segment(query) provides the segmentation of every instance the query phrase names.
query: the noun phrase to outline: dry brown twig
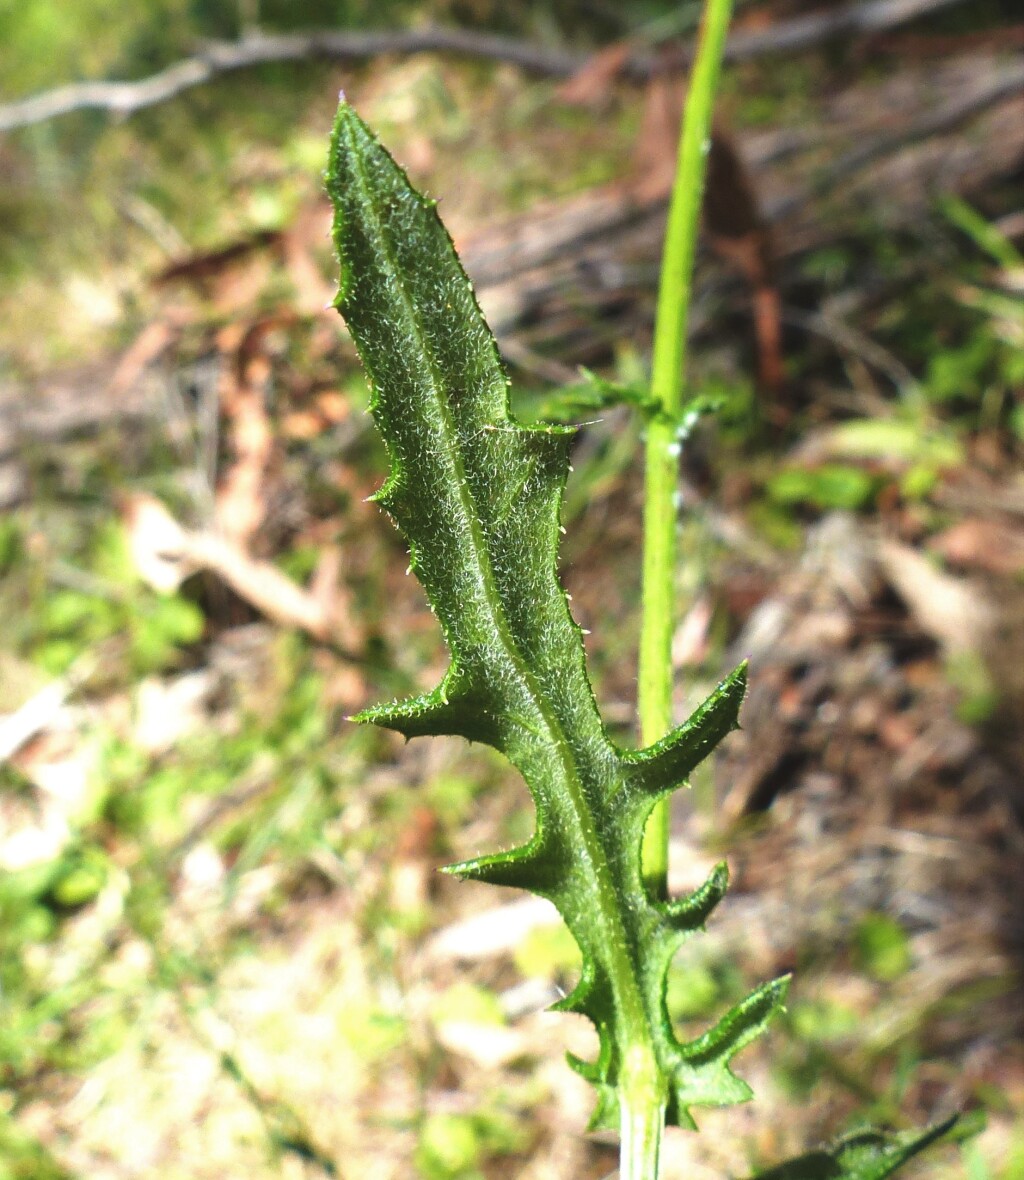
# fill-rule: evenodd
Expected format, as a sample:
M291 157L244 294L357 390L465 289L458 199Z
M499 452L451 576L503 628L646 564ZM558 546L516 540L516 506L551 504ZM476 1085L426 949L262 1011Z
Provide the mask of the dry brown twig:
M456 54L510 63L526 71L548 77L570 78L587 66L590 56L497 35L444 27L365 33L321 30L289 35L253 33L236 42L212 42L195 54L150 77L130 82L87 81L71 83L0 106L0 132L13 130L81 110L98 109L126 117L177 96L220 75L263 64L317 59L349 61L384 55L409 55L425 52ZM741 61L771 54L805 50L843 36L868 35L892 29L962 0L875 0L782 21L764 30L739 31L730 38L726 51L726 60ZM689 63L690 47L669 59L639 49L631 53L623 64L623 72L633 79L645 78L663 68L677 69Z
M0 717L0 764L4 763L41 732L48 728L65 707L69 698L90 676L95 665L93 656L86 656L78 661L65 675L45 685L13 712Z
M306 631L315 638L350 653L358 646L354 618L339 578L341 561L337 548L325 547L309 588L303 588L270 563L252 558L230 538L211 531L185 529L155 497L138 493L127 500L124 511L132 554L139 574L148 585L162 593L172 593L192 574L204 569L216 575L239 596L272 621Z

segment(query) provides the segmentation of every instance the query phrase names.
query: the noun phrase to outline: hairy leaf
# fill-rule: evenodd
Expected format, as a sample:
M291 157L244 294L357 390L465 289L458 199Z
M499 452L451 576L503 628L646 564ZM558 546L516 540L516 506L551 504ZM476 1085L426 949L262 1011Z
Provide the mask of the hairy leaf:
M922 1131L895 1132L889 1133L871 1130L853 1132L827 1148L822 1148L760 1173L752 1180L883 1180L927 1147L945 1138L959 1121L955 1116Z
M744 1101L751 1092L730 1070L731 1057L761 1031L784 997L785 979L761 987L693 1042L678 1041L665 1008L666 971L679 944L702 925L725 892L727 876L723 865L689 898L661 903L648 897L640 878L640 845L646 819L656 801L676 788L736 724L745 685L745 667L726 678L689 720L660 742L642 751L623 751L606 734L586 673L582 640L556 573L560 508L573 429L561 426L523 427L510 415L507 378L464 271L432 203L422 197L344 99L333 133L327 184L335 209L335 241L342 269L337 305L351 330L372 384L371 408L389 451L392 471L375 500L392 515L410 546L411 568L424 586L451 653L450 669L434 692L370 709L359 718L409 735L456 734L500 749L525 777L536 807L535 834L525 846L478 857L448 869L459 876L530 890L554 902L580 946L583 964L580 983L558 1007L588 1016L601 1036L597 1060L572 1064L598 1088L594 1126L618 1125L618 1087L628 1060L638 1049L655 1058L663 1081L668 1121L691 1127L690 1106Z

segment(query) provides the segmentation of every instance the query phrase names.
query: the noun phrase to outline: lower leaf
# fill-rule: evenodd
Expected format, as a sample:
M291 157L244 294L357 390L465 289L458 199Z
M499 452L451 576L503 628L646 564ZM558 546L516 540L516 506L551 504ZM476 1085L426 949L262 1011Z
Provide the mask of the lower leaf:
M843 1137L830 1147L816 1150L757 1174L750 1180L884 1180L927 1147L950 1137L960 1120L958 1116L954 1116L923 1130L903 1132L886 1132L868 1129L860 1130Z

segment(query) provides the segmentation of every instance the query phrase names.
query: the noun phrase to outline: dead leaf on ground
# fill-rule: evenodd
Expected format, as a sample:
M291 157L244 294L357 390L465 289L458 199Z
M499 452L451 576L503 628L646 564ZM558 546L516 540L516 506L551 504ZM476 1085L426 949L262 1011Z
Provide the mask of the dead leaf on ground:
M317 252L323 248L329 237L332 215L331 207L327 201L318 201L306 205L299 211L292 224L282 235L282 246L284 266L295 289L295 310L301 314L315 316L331 310L336 286L326 280L316 260Z
M557 89L556 98L565 104L586 107L603 106L608 100L611 87L621 74L634 48L629 41L620 41L601 50L589 58L583 67Z
M273 621L305 630L316 638L353 649L358 645L358 632L348 593L341 580L341 554L334 548L326 547L308 589L299 586L273 564L250 557L232 538L207 531L191 531L183 528L157 499L142 493L128 498L123 511L132 555L141 578L161 593L174 592L189 575L201 569L214 573L245 601Z
M174 322L178 317L169 315L146 325L122 356L110 380L110 390L115 393L123 392L133 386L147 367L155 361L176 338L180 325Z
M265 520L267 475L274 447L273 429L265 404L265 391L271 375L271 363L260 346L272 322L262 321L246 329L234 352L232 363L225 364L220 387L220 401L232 460L218 483L214 515L217 531L244 549L249 546Z
M201 283L213 280L243 260L279 243L281 235L277 230L261 231L217 249L192 254L169 265L156 274L153 279L153 284L159 288L179 281Z
M642 193L651 200L667 195L671 188L675 171L680 116L682 111L685 92L685 81L678 75L664 73L655 75L646 86L640 126L633 154L633 161Z
M935 568L919 551L894 541L883 541L879 547L879 560L887 579L905 603L921 630L951 651L979 651L984 649L996 623L995 611L978 586Z
M772 234L763 212L754 177L744 161L738 144L723 120L718 118L712 132L705 197L702 209L703 223L713 249L725 261L742 275L751 289L753 319L758 357L758 385L762 393L770 398L778 394L784 382L781 350L781 309L775 274L775 249Z
M933 539L931 547L954 566L983 570L997 575L1014 576L1024 570L1024 532L998 520L969 517L952 526Z

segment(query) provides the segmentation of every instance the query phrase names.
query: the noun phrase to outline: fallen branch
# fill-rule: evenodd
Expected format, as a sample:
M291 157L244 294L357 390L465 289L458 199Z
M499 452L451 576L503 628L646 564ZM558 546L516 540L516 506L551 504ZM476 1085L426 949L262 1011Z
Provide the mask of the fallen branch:
M574 362L593 363L572 332L590 325L586 340L597 340L601 323L613 317L620 327L625 305L638 306L637 296L650 288L663 232L665 197L648 191L639 199L634 185L622 184L584 194L459 243L486 313L504 348L513 332L534 354L570 356ZM921 216L935 189L937 172L941 170L941 184L953 191L968 191L986 177L998 176L1011 166L1024 146L1024 131L1013 105L1024 78L1024 64L1013 62L1000 65L993 76L975 81L937 109L907 115L905 125L881 135L862 135L863 141L837 159L817 164L810 184L806 167L796 173L796 183L786 181L781 170L763 200L764 219L776 229L779 261L783 266L851 230L843 211L862 213L871 188L885 194L887 224L904 223ZM955 156L938 141L978 118L987 120ZM745 162L767 177L774 151L743 150ZM825 219L819 213L825 197L841 204ZM702 328L699 300L694 330ZM855 125L843 133L859 134Z
M936 569L926 556L907 545L887 538L878 545L878 558L886 579L903 601L921 630L951 653L984 651L990 645L998 620L996 611L976 583Z
M569 78L585 66L590 56L498 35L444 27L429 27L400 31L356 32L320 30L297 34L252 34L236 42L211 42L194 55L139 81L91 81L71 83L0 106L0 133L87 109L103 110L125 117L170 99L224 74L269 63L316 60L353 61L384 55L409 55L431 51L512 63L527 72L553 78ZM875 0L781 22L766 29L735 33L729 40L725 53L727 61L742 61L771 54L805 50L837 38L880 33L962 1L958 0ZM681 68L690 62L691 48L669 57L657 56L646 50L633 51L623 65L623 73L634 79L644 79L661 70Z
M181 526L157 499L142 494L131 497L126 506L125 514L133 558L142 580L163 594L175 591L188 576L203 569L212 573L268 619L285 626L295 627L350 654L356 645L352 615L345 607L345 597L339 584L340 557L336 549L325 549L309 590L299 586L273 564L252 558L230 539L205 530L191 531Z
M405 31L363 33L322 30L299 34L252 34L237 42L211 42L197 53L147 78L129 82L94 81L71 83L0 107L0 131L11 130L84 109L100 109L126 117L228 73L265 64L319 59L349 61L384 55L409 55L425 52L451 53L513 63L528 71L554 77L574 73L584 59L578 55L500 36L447 28L429 27Z
M815 134L789 128L739 142L743 160L757 177L765 219L775 228L782 265L851 231L841 211L862 209L872 191L885 194L887 224L906 223L923 216L938 183L948 190L967 194L1003 175L1024 150L1024 127L1013 104L1024 80L1024 65L1018 61L983 61L971 55L956 64L943 91L954 96L931 110L900 110L884 132L872 134L856 117L838 119L825 112L835 143L856 143L844 153L807 165L807 152L830 153ZM639 177L587 191L460 237L459 248L491 324L509 361L561 384L578 363L599 363L600 355L586 352L605 317L620 317L641 305L652 284L663 233L665 191L657 192ZM98 365L48 377L45 389L14 385L0 393L0 460L9 460L11 488L1 503L16 504L29 488L16 459L29 442L52 444L110 422L148 421L166 414L168 379L152 365L164 330L157 328L126 353L113 379ZM238 253L270 244L261 238L192 259L163 272L161 282L228 265ZM872 86L842 94L843 111L877 110L880 100ZM360 439L367 421L356 414L338 445L347 450ZM569 340L558 373L547 365L558 342L579 328L584 340ZM177 336L191 320L171 309L162 313ZM978 129L954 142L943 140L976 119ZM828 217L819 211L823 198L834 204ZM1015 224L1009 220L999 228L1012 236ZM852 190L840 199L843 184Z
M880 159L897 153L901 148L940 135L947 134L1001 102L1020 96L1024 90L1024 61L1019 60L1008 65L993 77L984 81L965 95L959 95L942 106L894 134L877 138L853 149L829 167L827 182L829 188Z
M875 0L871 3L855 5L799 17L759 30L736 34L730 39L725 58L732 62L746 60L768 54L804 50L843 36L871 35L897 27L955 4L960 0Z
M6 762L25 745L52 724L64 708L70 696L89 678L95 667L94 656L86 655L76 662L65 675L47 684L33 695L12 713L0 716L0 764Z

